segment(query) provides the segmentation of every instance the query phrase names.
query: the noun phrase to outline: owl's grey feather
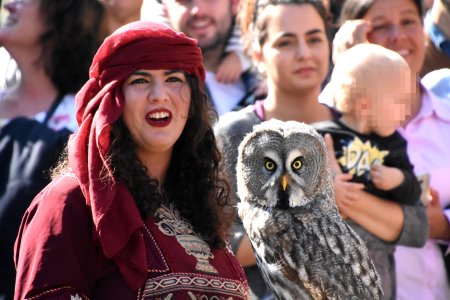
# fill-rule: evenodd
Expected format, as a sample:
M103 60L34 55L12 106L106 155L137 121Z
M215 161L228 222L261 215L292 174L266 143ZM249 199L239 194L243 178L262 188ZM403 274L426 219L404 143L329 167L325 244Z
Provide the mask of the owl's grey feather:
M279 299L381 299L381 283L365 244L340 216L335 203L332 180L328 165L326 148L322 137L311 127L305 124L293 121L285 122L270 120L254 127L253 131L246 136L240 145L237 168L238 195L241 201L238 205L238 212L253 246L258 265L267 283Z

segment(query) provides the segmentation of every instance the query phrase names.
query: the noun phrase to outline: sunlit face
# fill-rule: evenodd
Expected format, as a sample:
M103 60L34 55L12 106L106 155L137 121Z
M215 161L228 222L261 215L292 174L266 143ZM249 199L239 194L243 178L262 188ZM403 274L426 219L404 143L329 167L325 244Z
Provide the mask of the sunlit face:
M39 39L46 29L40 10L40 0L18 0L16 1L9 1L3 5L8 13L7 17L0 30L0 43L4 46L10 48L14 46L21 46L31 47L39 45Z
M219 47L223 47L226 42L228 34L232 24L232 16L236 14L237 0L163 0L164 5L170 22L175 30L183 32L190 37L198 40L199 46L204 52L212 49L216 49Z
M264 9L268 10L267 29L267 38L262 46L258 64L261 70L265 71L269 87L272 85L278 89L288 92L299 92L311 89L320 90L321 83L327 75L329 64L329 44L327 39L325 26L323 21L319 14L312 5L303 4L301 5L279 5L269 6Z
M423 64L425 52L425 39L423 31L423 27L420 15L414 3L410 0L376 0L372 5L364 17L364 19L370 21L373 29L368 36L369 41L397 52L407 61L414 74L419 73Z
M122 88L125 99L125 105L122 117L125 124L129 130L136 144L138 157L143 158L148 157L148 155L171 152L174 145L180 136L185 126L188 117L191 98L191 90L185 75L182 71L168 70L138 70L125 80Z

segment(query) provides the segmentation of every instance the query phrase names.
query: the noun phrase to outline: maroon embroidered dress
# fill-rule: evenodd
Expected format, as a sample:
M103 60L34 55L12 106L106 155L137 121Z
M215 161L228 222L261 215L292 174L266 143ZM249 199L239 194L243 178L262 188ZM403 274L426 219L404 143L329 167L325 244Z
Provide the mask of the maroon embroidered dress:
M142 232L144 239L148 264L147 269L148 275L144 285L136 292L131 290L123 278L115 262L105 257L96 241L92 239L93 221L88 207L76 179L65 175L53 182L37 196L25 214L16 245L16 262L20 254L16 284L16 297L34 299L248 299L248 288L243 270L229 249L211 249L192 229L190 223L183 219L174 207L161 207L152 219L147 220ZM44 255L50 251L52 255Z
M180 217L175 207L161 207L154 216L144 224L131 194L124 184L115 180L113 168L109 163L110 136L111 126L121 117L125 103L122 87L124 80L139 69L160 70L181 70L197 78L201 90L204 84L205 76L201 51L196 41L159 23L139 21L131 23L120 28L105 40L95 55L90 70L90 79L76 95L77 121L80 127L68 140L68 161L74 174L68 174L55 180L36 197L23 218L15 249L15 260L17 271L15 299L165 299L244 299L248 297L247 283L242 269L229 249L211 249L192 229L191 225Z

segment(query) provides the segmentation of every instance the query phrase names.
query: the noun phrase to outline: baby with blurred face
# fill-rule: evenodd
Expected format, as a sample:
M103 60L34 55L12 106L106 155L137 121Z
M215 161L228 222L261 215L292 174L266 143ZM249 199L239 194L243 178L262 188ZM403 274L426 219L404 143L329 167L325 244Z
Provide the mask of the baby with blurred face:
M412 99L415 95L414 77L406 61L397 53L386 48L373 44L358 44L343 53L335 65L332 75L331 81L333 88L335 105L342 114L341 121L354 130L363 134L373 133L382 136L388 136L394 133L395 129L402 124L410 117Z
M322 134L327 135L335 150L336 159L343 172L353 176L351 181L364 184L364 189L374 195L400 203L412 205L420 198L420 185L415 176L407 154L407 142L397 130L410 116L412 102L415 92L414 77L406 61L397 53L381 46L373 44L358 44L343 53L336 63L331 78L331 85L336 108L342 113L341 117L332 121L317 123L313 126Z

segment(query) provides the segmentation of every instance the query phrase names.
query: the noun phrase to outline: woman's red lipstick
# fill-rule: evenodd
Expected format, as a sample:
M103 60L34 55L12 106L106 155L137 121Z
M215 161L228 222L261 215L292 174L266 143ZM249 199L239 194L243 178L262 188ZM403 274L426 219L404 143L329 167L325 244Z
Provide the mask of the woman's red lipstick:
M147 122L151 125L157 127L163 127L167 126L171 123L172 117L172 115L170 111L166 109L155 109L147 113L146 118Z

